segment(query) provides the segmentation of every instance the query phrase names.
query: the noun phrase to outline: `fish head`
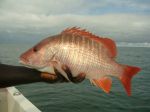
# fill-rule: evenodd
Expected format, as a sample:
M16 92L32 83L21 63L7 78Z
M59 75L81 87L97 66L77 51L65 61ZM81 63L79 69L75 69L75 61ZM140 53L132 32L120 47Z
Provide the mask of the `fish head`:
M45 57L45 53L46 49L45 46L39 47L39 45L37 45L33 47L28 50L22 54L21 53L20 59L20 63L28 67L33 68L42 68L46 66L47 64L46 59L43 57Z
M41 69L45 67L50 66L50 62L54 54L52 51L53 47L54 49L54 43L56 42L50 40L54 40L50 38L46 38L48 39L45 39L39 43L28 50L22 54L21 54L19 62L24 65L30 68Z

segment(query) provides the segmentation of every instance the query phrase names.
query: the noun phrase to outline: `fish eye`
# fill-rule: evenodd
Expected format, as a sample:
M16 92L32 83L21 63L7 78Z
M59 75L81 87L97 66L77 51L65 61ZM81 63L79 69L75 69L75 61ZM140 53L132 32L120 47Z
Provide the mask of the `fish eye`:
M38 51L37 47L33 47L33 51L36 52Z

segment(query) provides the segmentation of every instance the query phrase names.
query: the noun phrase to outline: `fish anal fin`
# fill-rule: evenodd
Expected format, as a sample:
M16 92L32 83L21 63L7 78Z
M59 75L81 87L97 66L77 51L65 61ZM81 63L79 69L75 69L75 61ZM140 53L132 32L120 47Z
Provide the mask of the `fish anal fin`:
M104 78L97 79L93 79L93 80L98 87L102 88L104 92L109 93L111 88L112 82L111 78L109 77L102 77Z
M115 42L111 39L109 38L105 38L97 36L89 32L84 29L82 29L75 27L71 27L73 28L68 28L63 31L62 34L66 33L69 34L75 34L86 37L87 38L89 38L97 42L99 42L103 44L108 50L110 57L114 58L114 56L115 58L117 54L117 50Z

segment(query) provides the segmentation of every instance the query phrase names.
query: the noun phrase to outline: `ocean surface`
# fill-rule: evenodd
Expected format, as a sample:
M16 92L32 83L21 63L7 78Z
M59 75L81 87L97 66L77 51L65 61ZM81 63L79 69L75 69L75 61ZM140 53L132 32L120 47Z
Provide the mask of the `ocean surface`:
M91 83L87 80L83 81L83 82L78 84L68 83L55 84L39 83L29 84L16 86L22 93L27 98L36 106L43 112L150 112L150 47L118 47L118 52L117 61L124 64L133 65L138 66L142 68L142 71L135 76L132 81L132 96L128 97L123 87L118 79L114 78L113 77L113 81L112 88L110 94L106 94L100 89L90 84ZM7 64L15 65L19 65L18 60L19 55L27 49L31 47L33 45L31 44L0 44L0 62Z

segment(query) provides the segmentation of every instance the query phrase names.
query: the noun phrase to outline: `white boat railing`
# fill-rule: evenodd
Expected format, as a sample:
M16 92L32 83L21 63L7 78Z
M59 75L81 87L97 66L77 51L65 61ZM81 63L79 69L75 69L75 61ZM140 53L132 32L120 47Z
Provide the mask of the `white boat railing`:
M8 88L0 89L0 112L42 112L35 106L27 99L14 87L10 87Z

